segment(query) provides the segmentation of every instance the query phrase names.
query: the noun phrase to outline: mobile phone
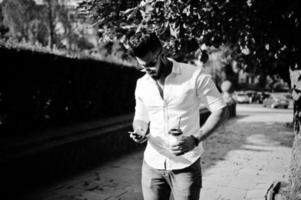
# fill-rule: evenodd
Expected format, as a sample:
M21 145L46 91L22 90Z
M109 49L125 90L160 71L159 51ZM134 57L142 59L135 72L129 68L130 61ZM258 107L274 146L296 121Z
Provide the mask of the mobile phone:
M129 134L137 137L142 136L140 134L134 131L128 131Z

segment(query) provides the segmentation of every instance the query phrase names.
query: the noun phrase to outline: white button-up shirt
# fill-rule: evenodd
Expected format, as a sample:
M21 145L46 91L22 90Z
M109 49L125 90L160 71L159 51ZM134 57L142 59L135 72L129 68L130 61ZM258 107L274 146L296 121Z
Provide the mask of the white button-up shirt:
M201 69L188 64L180 63L170 59L173 63L172 72L166 77L163 89L163 99L155 82L147 73L137 81L135 93L136 104L134 120L140 120L150 124L150 131L147 145L144 154L144 159L147 164L156 169L164 169L169 170L182 169L189 166L197 160L201 155L203 151L203 145L201 143L191 151L179 156L174 155L169 151L172 139L168 132L170 129L178 127L179 118L181 118L180 127L184 135L188 136L200 132L199 113L199 109L200 105L205 105L210 111L214 111L223 108L225 104L220 93L209 75L204 74Z

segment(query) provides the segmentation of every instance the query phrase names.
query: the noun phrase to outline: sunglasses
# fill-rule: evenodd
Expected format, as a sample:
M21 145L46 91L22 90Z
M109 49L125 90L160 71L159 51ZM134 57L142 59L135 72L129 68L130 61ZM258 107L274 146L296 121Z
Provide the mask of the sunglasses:
M139 66L143 67L139 69L140 71L145 72L148 70L154 70L156 67L156 65L161 57L162 50L161 50L152 61L144 65L139 64L141 65Z

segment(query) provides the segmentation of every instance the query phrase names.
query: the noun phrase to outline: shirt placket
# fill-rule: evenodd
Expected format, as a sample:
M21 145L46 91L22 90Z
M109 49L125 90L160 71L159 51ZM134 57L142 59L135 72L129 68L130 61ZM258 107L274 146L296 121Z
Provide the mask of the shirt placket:
M163 129L164 133L163 131L164 136L162 137L167 138L168 138L168 134L167 136L168 132L168 105L165 99L163 99L163 121L164 121L163 123L164 127ZM164 161L164 168L166 171L167 167L167 158L165 158ZM169 140L167 144L168 146L169 149ZM164 94L165 96L165 93Z
M167 147L170 148L170 144L168 132L170 128L169 125L169 107L168 102L169 98L168 97L170 85L168 84L169 80L170 77L168 76L165 81L165 84L163 88L163 107L164 131L164 138L167 138ZM167 158L165 158L164 163L164 168L166 169L170 169L170 160Z
M163 138L168 138L168 132L169 128L168 123L168 104L165 97L166 95L166 85L165 83L162 89L163 93L163 94L161 97L160 91L158 87L159 87L155 81L153 79L153 82L158 92L159 97L162 103L161 105L162 105L163 124ZM167 167L167 158L164 158L163 163L164 166L163 167L166 171ZM169 140L167 144L169 148ZM165 82L166 84L166 80L167 80L166 78Z

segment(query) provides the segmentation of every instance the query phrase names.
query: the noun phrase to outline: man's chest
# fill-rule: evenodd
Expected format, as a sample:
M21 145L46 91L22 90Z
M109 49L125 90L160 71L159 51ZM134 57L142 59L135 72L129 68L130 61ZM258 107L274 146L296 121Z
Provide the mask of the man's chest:
M166 81L164 85L159 85L154 82L150 82L143 84L143 85L140 96L142 99L144 103L149 109L167 106L181 109L194 103L197 99L196 90L194 85L191 81L181 82Z

